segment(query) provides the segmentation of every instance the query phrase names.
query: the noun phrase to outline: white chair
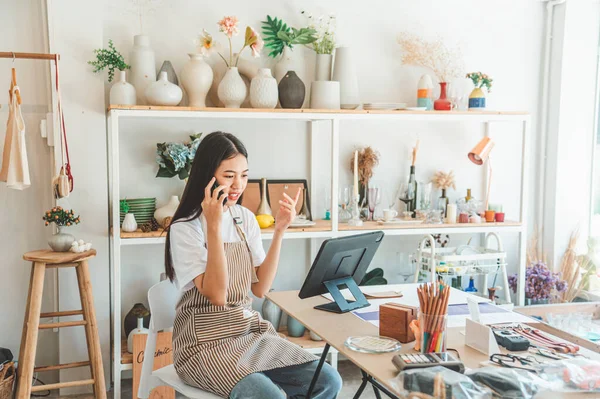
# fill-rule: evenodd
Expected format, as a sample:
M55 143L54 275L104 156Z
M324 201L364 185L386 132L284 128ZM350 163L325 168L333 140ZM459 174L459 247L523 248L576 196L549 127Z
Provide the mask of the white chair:
M158 332L173 327L175 318L175 311L178 298L178 293L175 287L168 279L152 286L148 292L148 298L151 315L149 333L145 349L146 354L155 352L157 336ZM137 394L138 398L147 399L154 388L161 386L169 386L187 397L195 399L218 399L221 397L205 391L185 384L178 376L173 365L170 365L152 372L154 356L145 356L143 362L139 388Z

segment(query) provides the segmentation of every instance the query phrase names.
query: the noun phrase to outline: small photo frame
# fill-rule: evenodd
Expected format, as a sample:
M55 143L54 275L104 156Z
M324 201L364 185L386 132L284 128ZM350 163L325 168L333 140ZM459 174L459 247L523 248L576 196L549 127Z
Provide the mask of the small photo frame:
M245 190L242 197L240 204L241 205L247 208L256 215L260 202L262 193L261 192L261 183L260 179L249 179Z

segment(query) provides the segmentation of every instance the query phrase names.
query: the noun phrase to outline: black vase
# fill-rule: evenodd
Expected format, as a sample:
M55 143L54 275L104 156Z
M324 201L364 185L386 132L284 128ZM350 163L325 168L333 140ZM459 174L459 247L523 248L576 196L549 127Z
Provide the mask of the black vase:
M278 87L279 93L279 100L282 108L301 108L304 102L305 96L305 86L304 84L294 71L288 71L284 77L280 82Z
M124 323L125 337L128 337L130 332L136 328L137 328L137 317L144 317L143 325L145 328L149 328L150 318L151 316L149 312L146 308L142 303L136 303L132 308L127 314L124 319Z

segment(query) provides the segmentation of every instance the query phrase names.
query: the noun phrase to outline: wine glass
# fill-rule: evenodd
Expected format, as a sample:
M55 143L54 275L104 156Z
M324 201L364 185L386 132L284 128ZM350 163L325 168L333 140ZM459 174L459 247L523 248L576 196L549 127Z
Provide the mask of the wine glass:
M348 210L348 206L350 202L350 190L347 186L340 189L339 197L339 201L341 209L339 211L339 218L340 222L346 222L351 219L352 215L350 211Z
M369 211L368 220L374 220L374 214L375 210L378 200L381 201L380 189L375 187L371 187L373 188L368 188L368 205Z
M424 182L418 182L418 191L419 201L418 205L420 210L428 210L431 208L432 186L431 182L426 183Z
M410 184L406 183L408 182L404 182L400 184L400 185L397 196L399 200L405 203L407 210L409 206L409 204L414 198L414 192L415 191L411 190Z

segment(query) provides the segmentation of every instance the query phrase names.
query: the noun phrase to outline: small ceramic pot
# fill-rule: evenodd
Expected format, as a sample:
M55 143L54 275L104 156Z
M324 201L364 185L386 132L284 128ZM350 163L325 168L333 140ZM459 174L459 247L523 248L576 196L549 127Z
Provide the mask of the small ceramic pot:
M57 234L55 234L48 240L48 244L54 252L68 252L70 249L75 238L71 234L65 233L61 231L64 227L59 225Z
M303 336L305 332L305 328L302 324L292 317L288 315L288 320L287 325L288 331L288 335L292 337L301 337Z
M469 218L468 214L463 212L459 214L459 223L469 223Z
M495 221L498 222L504 222L505 220L505 213L503 212L497 212L495 215Z
M486 222L490 223L495 221L495 211L491 210L486 210L485 213L485 218Z

